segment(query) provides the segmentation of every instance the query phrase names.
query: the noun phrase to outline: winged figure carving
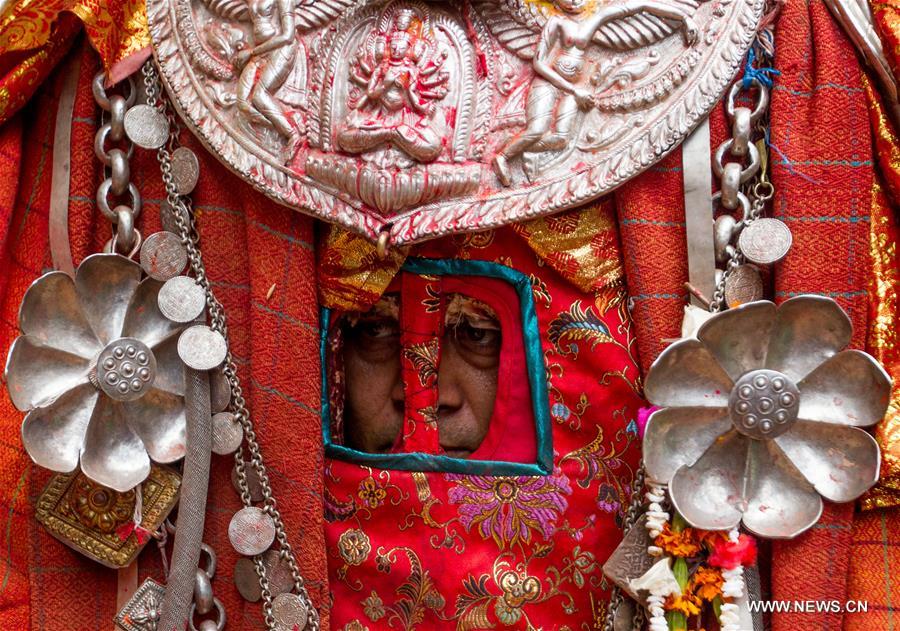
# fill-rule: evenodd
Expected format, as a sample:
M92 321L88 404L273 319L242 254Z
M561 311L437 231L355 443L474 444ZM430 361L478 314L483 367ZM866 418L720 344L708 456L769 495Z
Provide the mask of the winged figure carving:
M512 184L509 162L527 153L559 151L571 146L573 127L584 112L597 106L595 96L587 84L587 52L593 46L617 52L629 51L656 43L680 31L687 45L694 45L698 36L698 29L692 18L699 5L699 0L627 0L598 5L587 11L587 0L554 0L553 5L525 0L476 0L476 5L496 38L513 54L531 62L534 72L526 100L526 128L507 142L494 157L493 166L499 180L505 186Z
M201 0L209 13L218 19L203 26L203 38L197 30L190 0L179 0L178 11L188 51L197 67L214 79L223 80L238 76L236 94L225 101L234 102L250 124L273 129L284 139L286 161L293 155L303 133L302 121L295 119L275 96L296 70L295 66L299 61L305 71L305 59L298 59L299 34L325 25L338 17L359 0Z

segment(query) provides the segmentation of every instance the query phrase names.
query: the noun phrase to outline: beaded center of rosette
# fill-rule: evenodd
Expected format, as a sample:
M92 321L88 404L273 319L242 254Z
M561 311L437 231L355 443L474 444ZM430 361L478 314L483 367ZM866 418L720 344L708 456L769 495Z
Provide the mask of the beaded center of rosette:
M746 373L734 384L729 401L729 409L734 428L743 435L759 440L771 439L785 433L794 424L798 415L800 395L799 390L793 381L780 372L766 369L761 369Z

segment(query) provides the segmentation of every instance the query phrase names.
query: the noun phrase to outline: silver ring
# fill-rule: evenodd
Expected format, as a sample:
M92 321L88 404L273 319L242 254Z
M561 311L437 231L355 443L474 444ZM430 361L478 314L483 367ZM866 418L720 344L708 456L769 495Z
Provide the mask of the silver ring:
M106 123L100 127L95 136L94 147L95 154L106 166L110 166L111 158L105 147L107 137L111 135L111 123ZM128 143L128 148L125 155L129 160L133 156L134 150L134 144Z
M214 597L213 599L213 603L217 612L216 623L216 627L217 631L221 631L224 629L226 622L226 612L222 604L219 599ZM193 621L195 615L197 611L196 603L192 603L190 615L188 621L190 631L197 631Z
M130 165L125 153L121 149L115 148L109 152L111 169L110 178L112 182L111 189L113 195L119 196L124 194L127 190L130 178Z
M757 78L752 78L752 83L758 90L758 98L750 119L751 123L756 123L765 112L768 106L769 100L769 93L767 88ZM733 118L735 114L735 102L739 93L743 88L742 79L733 84L726 101L726 110L729 117Z
M759 151L754 144L748 144L750 164L741 170L740 184L745 183L757 173L760 167L760 156ZM716 150L712 164L713 169L717 177L722 178L724 173L724 165L723 161L726 153L734 146L734 139L728 139L720 145Z
M742 216L741 220L736 225L734 234L736 234L744 227L746 219L750 216L751 204L749 198L742 192L738 191L737 196L740 207L741 205ZM722 195L721 191L715 193L712 197L713 204L719 203L721 201Z
M124 117L127 110L127 106L126 99L120 95L114 95L109 98L111 116L110 121L111 131L110 136L113 141L117 142L121 141L125 134L124 125Z
M115 223L118 221L118 217L109 204L108 197L112 187L112 178L106 178L99 186L97 192L96 199L98 207L103 214L110 222ZM128 192L131 198L131 207L135 220L140 215L142 202L140 193L134 184L129 182L128 187Z

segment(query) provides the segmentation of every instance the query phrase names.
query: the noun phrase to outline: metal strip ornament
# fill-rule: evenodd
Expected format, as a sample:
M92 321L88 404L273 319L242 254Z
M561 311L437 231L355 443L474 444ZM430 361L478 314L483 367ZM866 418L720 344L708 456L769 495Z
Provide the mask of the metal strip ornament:
M210 150L231 169L274 200L376 239L385 231L396 246L450 233L486 229L578 206L618 186L666 155L707 115L731 80L752 40L763 9L763 0L622 0L607 4L575 0L462 0L450 2L339 0L240 2L233 0L148 0L148 13L156 58L172 100L186 122Z

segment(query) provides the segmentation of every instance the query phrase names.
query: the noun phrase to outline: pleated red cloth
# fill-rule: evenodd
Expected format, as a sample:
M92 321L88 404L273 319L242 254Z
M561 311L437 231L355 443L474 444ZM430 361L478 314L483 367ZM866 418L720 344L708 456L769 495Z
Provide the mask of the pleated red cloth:
M226 170L185 131L182 141L195 150L201 161L201 178L194 196L209 276L230 320L231 341L287 530L315 602L327 601L326 571L322 523L322 450L320 437L317 329L318 320L312 219L268 201ZM0 500L6 521L0 528L0 630L85 631L111 629L116 610L116 574L54 541L33 518L33 506L50 474L32 464L22 448L19 430L22 414L14 409L3 386L0 390ZM32 281L51 266L48 242L48 218L54 129L59 83L54 75L41 88L36 98L0 131L0 352L3 356L17 333L17 311L22 295ZM96 54L86 46L75 50L82 58L73 127L69 230L76 261L100 249L110 234L110 227L93 202L102 173L91 146L99 122L89 83L100 65ZM232 573L237 556L227 539L227 525L241 503L230 482L233 458L214 455L204 538L220 556L213 588L229 613L228 629L263 629L260 604L247 604L234 589ZM163 190L154 152L136 150L130 171L144 198L140 227L145 233L159 230L159 210ZM162 579L159 556L151 549L140 556L140 575Z
M771 175L776 191L771 214L789 224L795 242L787 258L773 269L776 302L805 292L834 297L850 315L854 326L853 346L864 349L868 320L866 291L869 266L869 221L874 173L871 136L861 69L852 46L822 2L787 1L776 24L776 68L781 71L771 96ZM627 276L643 366L645 370L665 346L667 338L678 337L687 276L680 154L674 154L616 192ZM790 600L835 600L841 603L846 599L853 520L853 504L827 506L822 520L801 538L773 545L772 598ZM800 631L842 628L842 613L784 613L773 616L774 631ZM714 146L722 137L721 105L713 115L712 133Z

